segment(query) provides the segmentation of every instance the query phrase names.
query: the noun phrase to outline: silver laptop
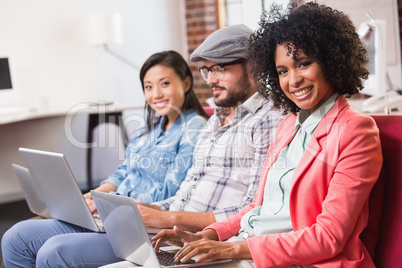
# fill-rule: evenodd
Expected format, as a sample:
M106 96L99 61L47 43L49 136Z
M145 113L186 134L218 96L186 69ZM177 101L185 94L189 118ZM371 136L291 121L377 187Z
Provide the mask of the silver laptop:
M42 197L51 217L57 219L71 223L88 229L97 232L104 232L103 224L100 219L93 216L90 211L82 194L66 159L63 154L36 150L24 148L19 148L20 153L25 162L40 195Z
M12 167L23 191L24 196L28 206L31 212L35 214L44 218L51 218L49 213L43 200L32 178L28 169L19 165L12 163Z
M116 256L121 258L133 264L131 267L139 266L148 267L193 267L210 265L220 263L226 263L232 260L224 260L208 261L196 264L194 259L189 263L182 264L173 262L176 251L164 251L163 247L157 255L155 253L145 226L143 222L134 199L130 197L116 195L94 191L90 191L94 200L100 216L103 221L107 235ZM117 262L116 267L121 267ZM115 267L108 265L107 267Z

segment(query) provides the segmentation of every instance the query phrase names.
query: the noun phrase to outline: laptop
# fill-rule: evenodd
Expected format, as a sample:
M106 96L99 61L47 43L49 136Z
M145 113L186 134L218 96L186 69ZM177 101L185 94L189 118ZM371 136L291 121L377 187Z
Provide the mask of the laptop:
M14 171L22 189L26 201L31 212L38 216L45 218L51 218L51 217L41 196L34 182L28 169L19 165L12 163L12 167Z
M46 206L51 217L57 219L86 228L96 232L104 232L104 228L101 219L95 215L92 215L89 209L67 161L63 154L24 148L20 148L19 151L26 164L35 185Z
M126 260L123 267L135 267L139 266L148 267L193 267L210 265L214 264L230 262L232 260L221 260L207 261L200 263L195 263L195 259L190 260L190 263L174 263L174 256L177 251L177 247L173 250L165 251L163 247L157 255L155 253L145 226L143 222L134 199L130 197L109 194L95 191L90 191L94 200L100 216L103 221L106 232L112 247L116 256ZM122 267L120 262L105 266L106 267Z

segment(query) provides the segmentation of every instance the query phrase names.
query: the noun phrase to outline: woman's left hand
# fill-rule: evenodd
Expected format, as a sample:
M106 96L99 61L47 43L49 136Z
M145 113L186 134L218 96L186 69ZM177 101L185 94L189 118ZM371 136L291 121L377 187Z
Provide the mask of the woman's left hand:
M213 230L209 230L202 232L197 233L193 233L179 229L175 225L173 229L167 229L163 230L151 238L152 244L154 248L156 253L158 252L161 245L165 242L171 245L179 246L182 247L184 242L191 242L199 240L203 238L203 237L207 237L208 233L214 232Z
M186 262L192 258L197 255L202 254L202 256L196 260L200 262L211 259L251 259L251 255L246 241L228 242L223 242L215 241L203 238L203 239L189 243L185 243L183 247L178 251L175 257L175 262Z

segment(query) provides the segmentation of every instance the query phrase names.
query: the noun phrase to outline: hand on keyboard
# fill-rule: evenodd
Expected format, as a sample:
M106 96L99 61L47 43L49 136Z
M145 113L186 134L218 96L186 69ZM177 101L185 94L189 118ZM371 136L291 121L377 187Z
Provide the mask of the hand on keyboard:
M89 208L91 213L94 214L98 213L96 206L93 200L93 199L86 198L85 200Z
M190 259L190 260L185 263L176 262L174 261L175 255L175 253L166 251L160 250L157 255L159 262L162 266L171 266L183 264L195 263L195 260Z

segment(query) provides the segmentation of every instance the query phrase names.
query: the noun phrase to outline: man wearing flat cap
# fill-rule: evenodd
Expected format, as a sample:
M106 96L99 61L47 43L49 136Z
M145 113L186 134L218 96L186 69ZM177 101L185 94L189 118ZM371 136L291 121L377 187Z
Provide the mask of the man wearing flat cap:
M205 127L198 136L197 142L193 155L193 166L189 170L177 193L172 197L163 201L150 204L137 204L145 225L158 228L172 228L176 226L189 231L198 231L215 222L221 221L238 212L252 201L255 195L270 139L275 136L276 129L283 118L281 112L273 109L270 103L265 100L256 90L256 83L252 80L246 58L248 43L252 30L243 25L236 25L220 29L211 34L191 55L190 60L194 62L202 61L199 69L203 77L211 88L217 108ZM52 258L48 260L50 267L56 267L55 263L63 267L82 266L96 263L97 267L106 264L117 262L122 260L114 255L112 248L105 234L91 232L83 236L79 247L72 248L61 245L51 248ZM158 234L157 247L163 241L168 239L170 230L164 230Z
M211 88L217 108L205 127L198 137L193 156L193 166L189 170L184 181L175 195L169 199L154 203L150 205L162 210L153 210L144 206L139 206L142 217L145 224L160 228L170 228L177 226L190 231L198 231L215 222L224 220L239 211L253 200L258 184L264 161L271 138L275 136L276 128L283 119L282 112L277 110L262 96L257 91L257 85L252 79L247 61L247 50L252 30L244 25L234 25L214 31L190 56L190 62L200 62L199 70L204 79Z

